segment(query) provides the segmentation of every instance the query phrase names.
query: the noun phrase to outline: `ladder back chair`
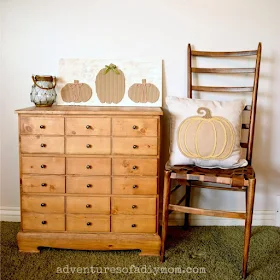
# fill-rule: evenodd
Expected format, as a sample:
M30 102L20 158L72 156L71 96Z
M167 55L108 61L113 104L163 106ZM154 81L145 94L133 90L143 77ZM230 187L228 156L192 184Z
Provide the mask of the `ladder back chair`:
M174 211L185 213L185 227L188 223L188 214L193 214L240 219L245 219L243 263L242 276L246 279L248 257L250 240L256 180L254 171L252 167L252 157L255 121L261 54L261 43L259 43L257 50L229 52L220 52L198 51L192 50L190 44L188 46L188 96L193 99L193 91L199 92L232 93L241 93L248 92L252 93L251 104L245 106L243 114L248 114L248 122L241 125L243 130L247 130L248 139L246 143L241 143L241 148L246 149L246 158L248 162L248 166L234 169L221 169L217 168L211 169L201 168L194 166L172 166L164 171L163 209L162 216L161 262L165 261L165 246L168 224L168 215ZM191 187L206 188L217 190L238 191L245 192L246 209L245 213L195 208L189 206L190 202L190 193ZM252 87L228 87L200 86L192 84L193 76L200 73L219 74L245 74L252 73L254 77ZM218 58L224 57L228 58L237 57L248 57L250 56L256 57L255 67L251 68L202 68L192 67L192 58L199 57L211 57ZM186 188L186 194L179 200L177 204L170 204L170 195L180 187L183 181ZM171 179L177 180L181 183L171 190ZM184 201L186 206L179 205Z

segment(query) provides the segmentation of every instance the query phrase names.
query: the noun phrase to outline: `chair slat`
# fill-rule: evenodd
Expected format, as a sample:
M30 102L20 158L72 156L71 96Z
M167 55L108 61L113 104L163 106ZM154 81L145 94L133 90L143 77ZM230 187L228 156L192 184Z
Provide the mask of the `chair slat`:
M194 208L190 207L182 206L177 205L169 204L168 208L169 210L181 212L185 213L201 215L212 216L228 218L245 219L245 213L233 212L217 210L203 209Z
M241 148L248 148L248 143L240 143Z
M195 73L207 73L224 74L236 74L251 73L255 73L255 68L192 68L192 72Z
M230 187L232 186L226 187L220 186L206 185L196 184L192 183L191 187L199 188L203 188L217 190L234 191L244 191L242 192L246 191L247 187L245 186L242 188Z
M196 51L192 50L191 55L192 53L192 56L210 57L235 57L246 56L250 56L257 55L257 50L245 51L227 52L220 52L202 51Z
M250 128L250 124L242 124L242 129L249 129Z
M192 86L192 90L196 91L207 92L226 92L230 93L243 92L251 92L253 91L253 87L222 87L204 86Z

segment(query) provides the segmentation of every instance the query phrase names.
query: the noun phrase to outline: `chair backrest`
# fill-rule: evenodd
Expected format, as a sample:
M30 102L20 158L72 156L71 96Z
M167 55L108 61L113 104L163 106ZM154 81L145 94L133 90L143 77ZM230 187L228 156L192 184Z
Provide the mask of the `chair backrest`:
M193 98L193 91L200 92L232 93L241 93L248 92L252 93L252 98L251 105L246 105L244 109L244 114L245 118L243 118L242 130L247 137L245 137L246 141L242 140L241 147L246 149L246 158L249 164L251 164L252 158L253 142L254 136L255 122L257 99L259 76L261 56L261 52L262 46L259 42L257 50L242 51L230 52L223 52L201 51L192 50L190 43L188 46L188 94L190 98ZM201 74L199 73L208 74L229 74L248 75L249 72L254 75L253 81L253 85L249 87L240 86L233 86L229 87L221 86L205 86L193 85L193 74ZM220 58L247 57L247 60L249 56L255 56L256 60L255 67L251 68L202 68L192 67L192 57L207 57Z

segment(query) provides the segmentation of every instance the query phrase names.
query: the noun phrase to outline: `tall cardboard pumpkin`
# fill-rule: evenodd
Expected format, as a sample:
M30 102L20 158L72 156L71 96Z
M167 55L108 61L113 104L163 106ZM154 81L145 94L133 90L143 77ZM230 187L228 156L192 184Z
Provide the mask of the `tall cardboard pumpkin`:
M85 83L79 83L79 81L78 80L74 80L74 83L67 83L61 90L61 96L64 102L74 102L78 103L81 102L85 102L89 100L91 98L92 94L92 90L90 86Z
M227 119L217 116L211 116L211 113L209 109L201 106L197 111L200 115L204 110L205 114L204 116L195 116L185 119L180 125L178 129L177 140L178 146L181 152L186 156L190 158L209 159L225 159L231 155L235 140L235 134L233 126Z
M130 99L136 103L148 103L146 102L154 103L159 99L160 93L158 89L155 85L150 83L146 83L146 79L142 79L142 84L138 83L133 84L129 89L128 94Z
M123 72L119 69L118 69L116 65L112 64L108 65L105 65L105 68L101 69L96 77L96 89L97 95L101 103L113 103L117 104L118 103L123 99L125 92L125 78Z

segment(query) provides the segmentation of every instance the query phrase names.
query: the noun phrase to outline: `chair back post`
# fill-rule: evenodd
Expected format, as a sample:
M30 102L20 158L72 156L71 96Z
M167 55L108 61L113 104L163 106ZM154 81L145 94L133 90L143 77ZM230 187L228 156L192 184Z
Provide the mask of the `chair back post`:
M187 58L187 62L188 68L187 66L188 76L188 85L187 83L188 94L189 98L192 98L192 61L191 50L191 46L189 43L188 45Z
M242 51L230 52L223 52L201 51L192 50L190 44L188 44L188 61L187 65L188 71L188 94L191 99L193 95L191 91L220 92L226 92L230 93L241 92L252 92L252 100L250 108L250 121L248 137L248 142L244 143L241 143L241 147L247 148L246 154L246 158L250 166L252 162L253 143L255 128L255 124L257 103L258 87L260 68L262 46L259 42L257 50ZM254 78L253 87L224 87L202 86L192 85L192 73L205 73L228 74L235 74L250 73L254 73ZM233 57L252 56L256 56L255 68L192 68L192 56L205 57ZM245 110L249 110L246 108L249 106L246 106Z
M255 69L253 90L252 99L252 104L250 118L250 124L249 135L248 144L247 155L246 157L249 165L251 165L252 161L253 145L254 139L255 125L256 111L257 105L258 85L259 80L260 66L261 56L262 46L260 42L258 45L256 64Z

